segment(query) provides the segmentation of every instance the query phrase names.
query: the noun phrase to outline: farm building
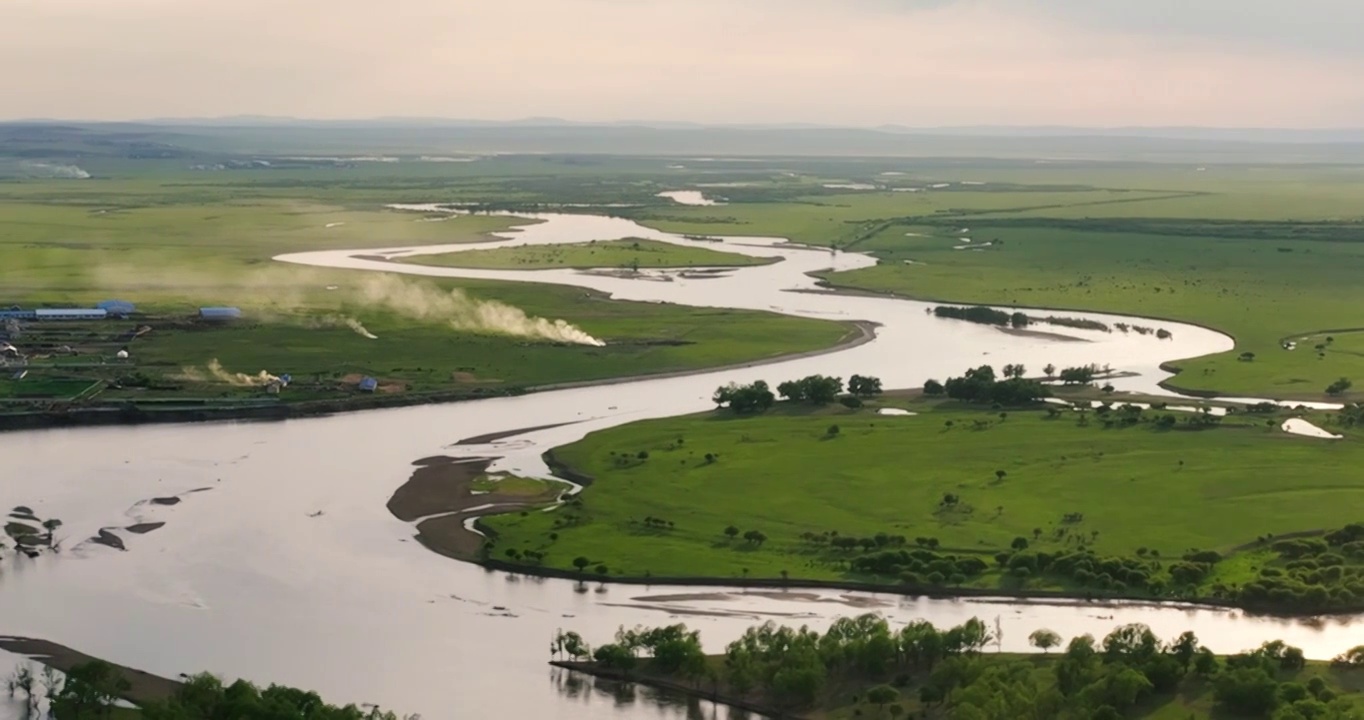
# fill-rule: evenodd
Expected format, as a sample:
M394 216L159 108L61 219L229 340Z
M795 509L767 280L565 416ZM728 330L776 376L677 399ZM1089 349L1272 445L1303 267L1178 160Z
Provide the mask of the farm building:
M25 310L18 305L5 309L0 309L0 320L14 319L17 320L31 320L36 319L36 311L32 310Z
M103 309L73 308L39 308L34 311L36 320L41 321L66 320L98 320L107 319L108 313Z
M110 317L127 317L135 312L135 305L131 302L120 300L106 300L96 304L96 308L105 310Z
M375 392L378 386L378 382L376 378L372 377L364 377L358 383L357 387L360 391L367 392Z
M201 307L199 310L199 318L207 320L218 320L222 321L242 318L242 312L239 308L225 306L223 307Z

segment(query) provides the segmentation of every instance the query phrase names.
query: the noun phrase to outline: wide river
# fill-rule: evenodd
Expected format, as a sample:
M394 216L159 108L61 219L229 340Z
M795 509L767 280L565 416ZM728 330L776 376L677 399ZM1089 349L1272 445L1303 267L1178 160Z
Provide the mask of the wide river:
M438 454L498 454L498 469L544 475L541 451L625 422L705 410L716 385L765 377L772 383L812 373L876 375L889 387L913 386L981 363L1066 366L1094 362L1139 375L1114 382L1122 389L1157 392L1161 362L1231 349L1230 338L1209 330L1162 321L1140 322L1172 331L1173 338L1064 330L1088 343L1011 335L986 327L931 317L921 302L794 292L816 287L806 273L827 268L852 269L875 263L869 256L793 247L774 239L728 238L723 245L686 240L620 219L579 215L540 215L541 222L489 244L305 253L276 258L289 263L424 275L568 284L606 291L621 299L775 311L793 315L880 323L875 341L851 349L758 367L462 403L369 412L278 423L230 423L48 430L0 435L0 505L32 505L40 516L64 519L68 551L36 561L7 559L0 580L0 632L51 639L112 660L168 676L199 671L314 688L333 701L371 702L428 717L600 718L725 717L725 710L593 688L547 667L549 641L557 628L576 629L592 643L606 641L619 625L684 621L701 629L710 649L718 650L749 626L768 618L817 627L869 605L899 623L919 617L950 625L973 616L1001 620L1005 649L1025 650L1027 633L1044 625L1064 634L1105 633L1121 622L1144 622L1166 638L1191 628L1216 651L1232 652L1278 637L1322 659L1364 641L1364 632L1348 618L1291 622L1205 608L937 600L830 592L758 594L727 588L687 588L712 597L696 601L649 600L676 590L619 585L591 586L504 574L435 556L411 540L413 528L388 514L384 502L408 477L413 459ZM482 271L383 263L352 256L434 253L527 243L562 243L629 237L647 238L782 259L779 263L736 270L716 278L628 279L568 271ZM128 552L77 542L100 529L161 520L166 526L145 536L122 533ZM563 421L574 423L483 446L452 446L459 438ZM181 494L178 506L151 505L146 500Z

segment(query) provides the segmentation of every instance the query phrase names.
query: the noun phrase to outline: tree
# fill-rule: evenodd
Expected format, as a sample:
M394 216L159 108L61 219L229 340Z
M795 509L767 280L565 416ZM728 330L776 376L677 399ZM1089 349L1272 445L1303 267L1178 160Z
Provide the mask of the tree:
M882 383L879 378L868 376L854 375L849 378L848 385L849 392L858 397L871 397L882 393Z
M1170 644L1170 652L1179 662L1184 671L1188 671L1199 649L1198 639L1193 632L1186 631Z
M589 656L589 651L582 637L577 632L569 632L562 635L562 644L564 652L576 660L580 658Z
M942 383L933 379L925 380L923 387L924 394L928 396L940 396L944 394L945 390Z
M766 411L775 403L775 396L765 381L758 380L748 385L739 385L732 383L717 389L712 398L718 407L723 407L727 406L736 413L747 414Z
M998 481L1002 481L1007 476L1007 472L1001 469L995 471L995 475Z
M634 654L629 650L617 644L606 644L598 647L593 653L593 659L603 667L620 670L627 672L635 667L637 660Z
M1005 378L1014 379L1022 379L1026 373L1026 369L1024 365L1020 364L1010 364L1005 366L1003 373Z
M839 436L840 431L840 427L835 424L828 427L826 431L826 436L831 438Z
M1059 376L1063 383L1068 385L1079 384L1087 384L1093 381L1096 374L1096 370L1093 366L1070 367L1061 370Z
M1020 551L1025 550L1028 546L1028 542L1026 538L1022 537L1016 537L1011 543L1011 548L1016 551Z
M1348 391L1352 386L1352 381L1346 377L1341 377L1326 388L1327 395L1337 396L1341 395Z
M607 575L609 569L607 565L603 564L598 564L595 569L596 574L603 576Z
M574 559L572 563L579 573L583 572L591 563L590 559L584 556L580 556Z
M777 389L778 394L783 398L789 401L798 402L805 400L805 387L800 381L786 381L778 384Z
M1029 635L1029 641L1031 645L1040 649L1045 653L1049 653L1050 649L1057 646L1061 643L1061 637L1056 632L1043 628L1035 631Z
M724 529L724 533L731 541L738 536L740 532L739 528L733 525L729 525Z
M880 709L884 709L887 705L899 699L901 693L897 689L888 685L881 685L870 688L867 692L865 697L869 703L876 704Z
M1049 363L1044 367L1043 371L1047 378L1049 379L1053 378L1056 372L1056 368L1053 364Z
M1214 683L1214 697L1217 702L1233 712L1256 716L1264 716L1273 708L1277 699L1278 684L1263 667L1242 667L1220 674Z

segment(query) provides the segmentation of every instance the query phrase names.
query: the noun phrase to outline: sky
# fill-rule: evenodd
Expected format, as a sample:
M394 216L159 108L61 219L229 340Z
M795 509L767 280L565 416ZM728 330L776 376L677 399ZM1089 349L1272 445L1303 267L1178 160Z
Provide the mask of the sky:
M101 120L262 115L314 118L430 117L499 120L553 116L582 121L648 120L714 123L813 123L854 126L1065 125L1071 126L1364 127L1364 44L1356 39L1364 21L1364 2L1355 0L384 0L0 0L0 117Z

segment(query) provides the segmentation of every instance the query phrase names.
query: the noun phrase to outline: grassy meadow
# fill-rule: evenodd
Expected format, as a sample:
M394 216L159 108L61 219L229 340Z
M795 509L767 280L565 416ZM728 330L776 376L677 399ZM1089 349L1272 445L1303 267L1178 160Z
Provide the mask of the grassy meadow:
M1178 558L1195 549L1234 557L1239 547L1282 534L1329 530L1360 520L1357 503L1364 499L1364 479L1356 470L1364 458L1364 435L1323 413L1313 420L1348 437L1340 442L1289 435L1281 430L1282 414L1234 414L1212 426L1196 425L1196 413L1148 410L1130 424L1117 421L1119 411L989 410L923 399L886 401L919 413L911 416L880 416L873 408L783 406L760 417L738 417L727 411L637 423L598 432L554 452L561 462L593 478L578 503L555 512L489 518L498 535L494 557L512 548L546 552L545 564L567 569L580 556L624 576L736 578L859 579L896 584L900 579L858 570L854 557L811 535L865 538L884 535L934 539L935 552L982 557L992 569L956 583L964 587L1083 591L1065 578L1039 576L1021 581L996 566L996 554L1013 552L1020 537L1031 552L1060 553L1085 550L1107 558ZM1253 580L1259 567L1277 562L1270 554L1251 563L1219 562L1188 593L1210 597L1214 584L1237 585ZM766 537L756 543L744 539L754 529ZM1173 416L1169 428L1155 422L1163 413Z
M203 181L204 174L93 180L13 182L0 206L0 252L5 258L0 306L85 305L112 297L136 302L141 318L83 326L80 342L67 342L80 358L37 353L24 380L0 379L0 398L23 399L73 397L69 389L102 380L113 385L98 400L261 397L260 388L225 382L205 369L215 359L228 374L289 373L297 380L282 400L306 400L349 395L358 376L376 376L385 392L492 391L724 365L828 347L849 333L843 324L760 313L612 301L598 293L577 288L483 281L405 280L383 275L385 282L420 288L422 297L440 303L451 292L461 293L452 313L459 317L471 303L497 302L517 308L531 318L562 320L607 343L602 348L507 334L496 328L458 326L458 318L373 300L366 293L376 274L307 268L272 262L274 255L296 251L480 241L527 220L483 215L451 216L385 210L382 203L406 200L406 182L370 178L364 190L278 181L267 172L247 173L231 189ZM211 327L191 322L194 311L202 305L237 305L247 313L243 322ZM141 323L154 329L130 343L131 360L112 363L122 335ZM70 325L31 329L27 343L70 331ZM683 250L683 263L722 255L708 250ZM362 323L372 340L346 326L349 321Z
M635 270L646 268L735 267L765 264L769 260L704 248L687 247L646 239L625 239L564 245L530 245L417 256L400 260L407 263L468 268L522 270L566 268L586 269L597 268L625 268Z
M1210 326L1234 336L1238 348L1223 355L1180 362L1179 388L1210 393L1322 401L1325 388L1339 377L1364 377L1364 356L1350 350L1349 332L1364 329L1364 292L1356 281L1364 267L1364 212L1355 200L1364 190L1364 169L1351 166L1263 166L1192 168L1146 165L1096 166L1002 167L881 176L881 191L821 191L777 204L749 203L696 208L642 209L636 215L645 224L678 232L776 234L801 242L873 253L880 261L877 267L823 276L833 285L941 301L1077 309L1161 317ZM1287 352L1281 341L1319 335ZM878 182L875 176L851 176L857 180Z

